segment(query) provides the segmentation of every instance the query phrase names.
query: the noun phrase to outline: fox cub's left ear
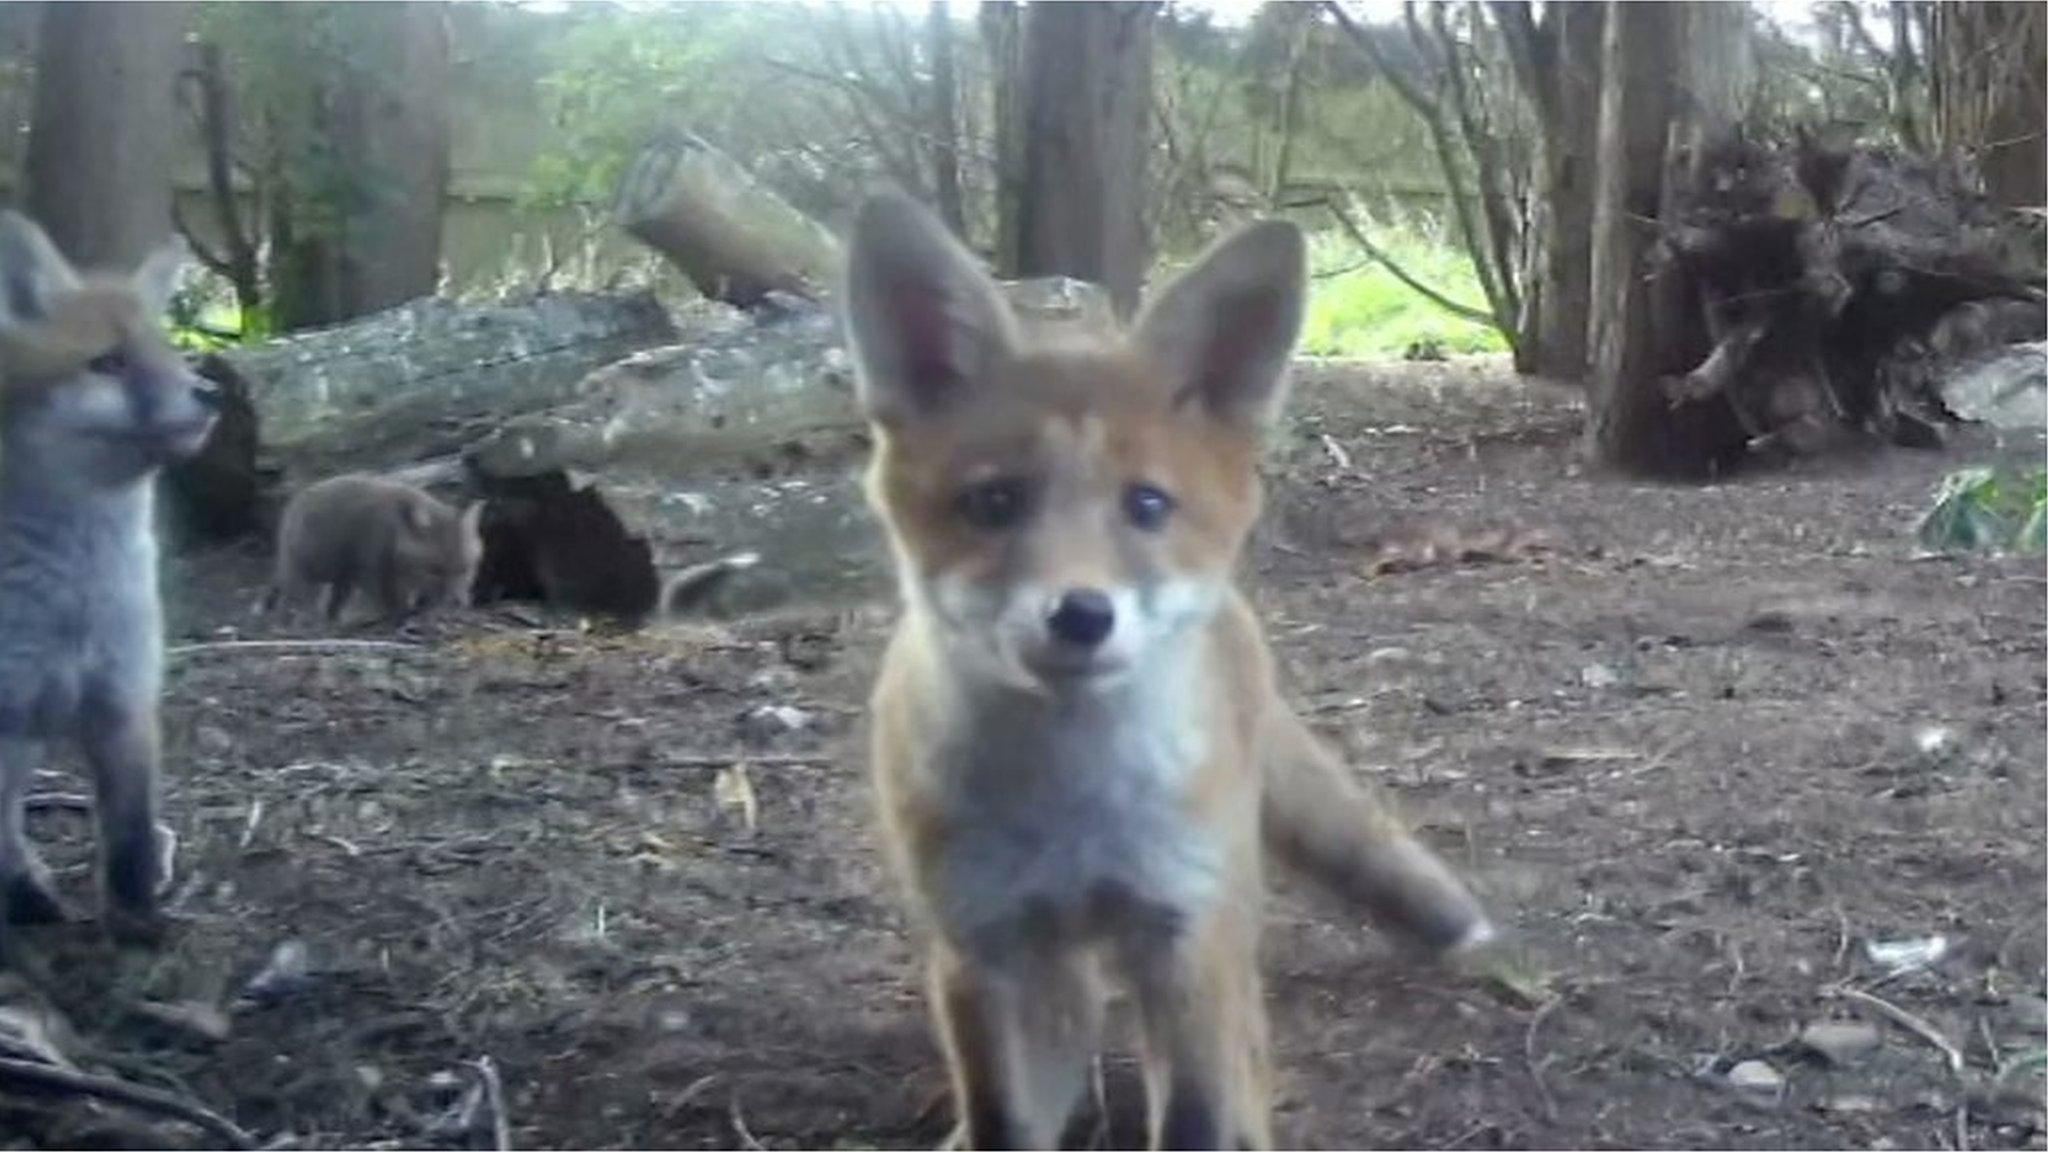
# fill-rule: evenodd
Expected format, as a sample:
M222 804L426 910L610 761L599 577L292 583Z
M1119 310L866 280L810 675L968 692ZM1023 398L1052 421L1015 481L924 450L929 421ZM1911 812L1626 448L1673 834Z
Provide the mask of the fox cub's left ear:
M1259 431L1274 422L1284 401L1285 370L1300 332L1306 293L1306 249L1299 228L1285 221L1268 220L1250 225L1223 239L1150 301L1135 324L1135 340L1174 380L1184 402L1199 403L1218 419Z

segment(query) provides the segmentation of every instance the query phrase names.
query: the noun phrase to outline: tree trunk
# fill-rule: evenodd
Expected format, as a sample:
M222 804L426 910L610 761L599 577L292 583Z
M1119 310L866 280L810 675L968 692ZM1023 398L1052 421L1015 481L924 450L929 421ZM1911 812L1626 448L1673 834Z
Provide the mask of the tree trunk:
M1583 381L1587 367L1587 334L1591 308L1594 195L1600 112L1600 83L1604 9L1594 3L1557 4L1550 19L1555 30L1554 102L1543 130L1544 178L1542 234L1535 361L1538 374L1568 383Z
M978 17L990 72L991 131L994 145L994 202L996 223L992 257L998 276L1016 279L1020 261L1016 223L1021 218L1024 193L1023 152L1025 130L1022 119L1022 27L1020 10L1015 0L983 0Z
M1973 157L1989 198L2007 207L2048 206L2048 9L2037 3L1994 0L1990 2L1933 5L1929 50L1937 132L1943 150Z
M445 3L414 1L351 7L374 17L362 31L366 58L348 86L348 149L368 183L348 235L344 265L345 304L353 316L379 311L438 290L443 214L448 185L451 56Z
M1147 257L1143 213L1151 108L1152 28L1158 4L1144 3L1033 3L1025 11L1020 95L1022 194L1004 228L1013 233L1017 277L1067 276L1104 285L1119 311L1128 315L1138 300Z
M931 71L931 119L933 183L935 202L940 215L952 232L965 242L967 231L960 177L959 150L960 131L956 106L956 72L953 59L953 29L947 0L932 0L928 14L927 36Z
M322 325L378 311L434 292L438 286L442 216L448 180L450 61L445 5L435 0L406 0L395 3L328 5L315 18L331 22L333 44L308 51L305 64L321 72L312 92L310 148L290 165L289 183L297 200L289 206L288 247L276 253L278 278L274 292L281 328L290 329Z
M1593 240L1591 346L1593 377L1586 436L1588 453L1601 463L1640 473L1690 475L1708 474L1744 446L1744 432L1720 397L1674 403L1663 385L1664 378L1690 369L1704 358L1709 347L1697 302L1674 297L1675 278L1647 276L1653 230L1641 222L1656 219L1700 156L1699 141L1734 122L1746 61L1742 6L1699 1L1667 4L1636 4L1611 1L1604 36Z
M182 58L181 39L189 9L184 3L44 4L31 129L24 164L26 209L73 262L84 267L132 268L172 235L172 146L179 134L173 91Z

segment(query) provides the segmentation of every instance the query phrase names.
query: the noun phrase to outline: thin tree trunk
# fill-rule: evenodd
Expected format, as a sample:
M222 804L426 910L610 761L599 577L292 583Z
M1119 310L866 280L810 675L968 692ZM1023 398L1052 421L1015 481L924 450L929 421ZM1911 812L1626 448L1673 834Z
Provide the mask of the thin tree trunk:
M937 209L952 233L965 240L967 235L959 165L959 126L956 108L956 73L953 57L953 28L946 0L933 0L929 8L927 31L931 70L931 118L933 185Z
M177 215L174 199L174 220L202 260L231 283L244 321L263 304L258 238L245 225L233 177L233 126L235 122L231 91L218 44L200 44L198 66L185 75L206 155L209 191L220 241L218 250L209 250ZM260 198L254 216L261 221Z
M1580 382L1587 370L1587 331L1591 310L1594 194L1600 111L1600 77L1604 8L1596 3L1557 4L1550 18L1555 34L1554 92L1556 98L1543 129L1544 181L1541 208L1543 224L1540 230L1541 267L1536 294L1539 301L1535 358L1537 373L1555 380Z
M1624 467L1648 468L1662 447L1655 435L1661 402L1654 387L1658 372L1651 293L1640 273L1652 233L1639 222L1654 218L1659 206L1666 134L1674 92L1666 73L1678 59L1681 9L1675 4L1637 4L1608 0L1605 25L1591 260L1589 339L1594 381L1587 432L1589 453L1599 460Z
M438 287L444 204L448 187L451 60L445 4L432 0L408 1L354 6L352 14L368 21L361 31L362 63L350 74L345 103L344 145L362 180L355 199L358 212L349 220L342 267L344 308L349 315L365 315L435 292Z
M1591 344L1594 369L1586 447L1597 461L1637 473L1701 475L1742 449L1746 435L1724 401L1672 402L1663 380L1700 364L1710 345L1699 301L1679 295L1675 278L1649 278L1646 256L1658 219L1681 185L1694 177L1704 150L1698 146L1734 124L1748 70L1745 8L1703 0L1665 4L1609 3L1604 41L1598 168L1594 214Z
M183 57L181 41L189 6L185 3L50 3L44 4L31 129L24 162L25 207L73 262L85 267L133 267L173 234L171 166L178 125L174 92Z
M999 276L1017 278L1020 263L1018 221L1021 217L1024 192L1024 156L1022 28L1021 13L1016 0L984 0L979 9L979 21L990 70L992 134L994 146L993 196L996 222L993 249L994 263Z
M1022 84L1022 195L1011 220L1019 276L1065 275L1105 286L1120 313L1129 313L1137 302L1147 257L1143 213L1151 108L1152 27L1159 6L1155 2L1126 3L1034 3L1025 10Z
M326 24L303 34L301 65L313 73L302 112L311 124L301 144L279 160L283 182L273 200L273 296L279 327L288 330L329 324L385 309L438 289L442 220L447 187L450 64L445 5L437 0L407 0L393 3L303 5L307 20Z
M1290 35L1285 82L1278 119L1279 137L1268 192L1268 203L1279 204L1285 193L1293 162L1293 154L1301 116L1304 59L1309 37L1315 26L1312 21L1297 19Z

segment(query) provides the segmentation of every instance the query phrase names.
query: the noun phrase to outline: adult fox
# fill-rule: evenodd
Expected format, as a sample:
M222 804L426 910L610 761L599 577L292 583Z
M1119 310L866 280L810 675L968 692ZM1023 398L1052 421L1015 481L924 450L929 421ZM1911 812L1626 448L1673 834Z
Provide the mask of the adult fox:
M1437 950L1471 947L1494 934L1485 913L1453 874L1356 784L1276 693L1270 651L1232 573L1260 506L1260 444L1280 409L1305 295L1305 244L1294 226L1268 221L1238 231L1156 295L1129 332L1024 330L969 254L917 203L890 193L867 202L854 225L843 297L863 405L876 433L867 491L892 543L904 607L872 696L873 764L886 840L930 939L930 990L966 1140L975 1147L1052 1147L1070 1117L1099 1041L1102 970L1127 984L1142 1017L1150 1136L1155 1147L1210 1148L1269 1144L1266 1025L1256 964L1267 850L1362 901L1405 937Z

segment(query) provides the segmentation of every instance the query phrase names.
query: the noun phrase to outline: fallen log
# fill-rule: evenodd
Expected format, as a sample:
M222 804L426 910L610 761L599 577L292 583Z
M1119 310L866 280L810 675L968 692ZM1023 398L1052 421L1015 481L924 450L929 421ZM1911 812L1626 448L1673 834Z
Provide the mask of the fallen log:
M452 453L509 416L565 401L588 372L637 350L676 339L676 328L653 296L558 293L481 307L439 298L420 300L362 320L218 353L219 361L243 381L263 424L264 446L288 460L294 474L313 477L351 468L383 469L433 455Z
M741 165L693 134L666 131L645 145L624 173L616 198L614 216L622 230L671 261L706 297L743 308L755 308L777 293L815 301L827 290L839 264L839 247L830 233L754 179Z

